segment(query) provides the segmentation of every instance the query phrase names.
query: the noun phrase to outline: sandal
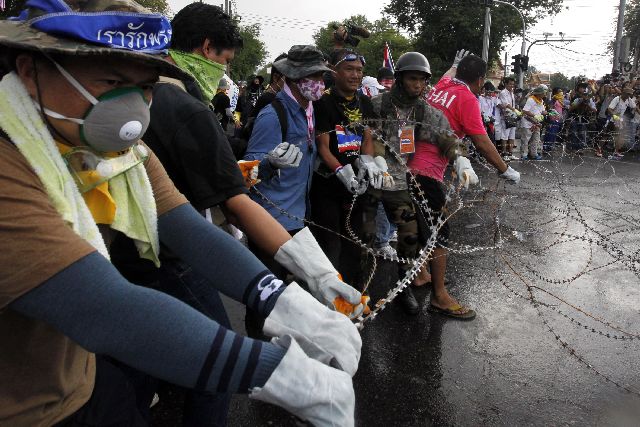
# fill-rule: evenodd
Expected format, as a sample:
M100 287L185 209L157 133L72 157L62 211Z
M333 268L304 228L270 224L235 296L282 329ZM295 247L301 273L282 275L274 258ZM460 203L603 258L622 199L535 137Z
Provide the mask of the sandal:
M454 304L446 308L442 308L429 304L428 311L439 314L454 318L461 320L473 320L476 316L476 312L468 307L463 306L459 304Z

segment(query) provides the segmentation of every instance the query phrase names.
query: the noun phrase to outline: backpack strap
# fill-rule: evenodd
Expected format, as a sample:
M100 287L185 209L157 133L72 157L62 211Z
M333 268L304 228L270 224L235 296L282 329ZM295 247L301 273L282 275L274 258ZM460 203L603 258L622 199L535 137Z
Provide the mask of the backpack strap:
M282 136L282 141L285 142L288 129L288 121L286 112L284 106L280 100L276 98L272 102L271 104L276 112L279 120Z

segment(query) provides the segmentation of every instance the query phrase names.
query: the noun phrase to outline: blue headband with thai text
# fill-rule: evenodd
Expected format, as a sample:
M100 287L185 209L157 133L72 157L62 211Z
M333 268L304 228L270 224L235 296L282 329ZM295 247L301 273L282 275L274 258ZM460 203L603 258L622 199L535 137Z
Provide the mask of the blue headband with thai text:
M169 46L172 32L170 22L165 16L158 14L116 11L94 12L75 12L67 4L60 0L29 0L26 4L26 9L17 17L12 19L18 21L26 21L33 28L57 37L78 40L111 48L122 49L147 53L163 53ZM46 13L27 21L28 9L38 9Z

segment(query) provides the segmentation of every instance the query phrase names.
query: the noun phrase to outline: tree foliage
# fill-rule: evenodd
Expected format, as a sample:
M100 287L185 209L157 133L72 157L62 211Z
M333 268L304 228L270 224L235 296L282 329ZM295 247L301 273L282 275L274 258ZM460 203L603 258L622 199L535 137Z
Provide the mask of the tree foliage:
M571 79L564 75L563 73L558 72L551 75L551 77L550 84L551 88L559 87L564 88L571 88L574 86Z
M477 54L482 52L484 25L484 8L470 0L391 0L385 11L403 28L415 35L415 48L429 58L434 76L438 76L448 69L458 49L468 49ZM511 38L522 34L522 24L519 15L512 7L497 5L492 8L492 20L490 40L489 59L491 63L498 60L498 56L503 44ZM548 16L556 14L562 9L563 0L511 0L510 3L520 10L524 16L528 28Z
M378 68L382 67L384 47L386 41L389 45L393 56L395 60L403 53L413 50L413 41L403 35L387 20L379 20L372 23L366 19L363 15L357 15L349 18L347 21L367 29L372 33L369 38L361 40L357 47L348 46L364 56L366 63L364 70L364 75L376 76ZM321 50L327 54L333 50L333 25L339 23L331 21L328 25L317 30L313 36L316 46Z
M267 54L267 50L265 45L260 39L260 27L257 23L252 25L244 26L240 26L240 33L243 39L244 44L243 48L239 50L231 64L231 78L234 80L240 80L247 79L251 74L255 73L258 68L264 64Z
M629 0L629 1L625 10L624 31L624 35L630 38L630 58L621 58L632 64L637 68L640 55L640 0Z

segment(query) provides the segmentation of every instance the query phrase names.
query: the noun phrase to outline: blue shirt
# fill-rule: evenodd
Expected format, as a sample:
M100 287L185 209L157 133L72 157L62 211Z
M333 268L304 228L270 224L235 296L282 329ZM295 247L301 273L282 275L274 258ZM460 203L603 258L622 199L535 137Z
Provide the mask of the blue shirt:
M261 110L257 117L244 159L249 160L263 160L268 152L284 141L294 144L300 149L303 155L299 167L295 168L283 168L270 179L261 181L256 187L259 191L280 208L299 218L305 218L308 211L309 201L308 197L317 153L315 142L315 130L310 136L305 110L293 99L282 90L275 96L283 105L288 121L286 138L282 138L281 128L277 114L273 106L269 105ZM287 230L296 230L304 227L304 223L300 220L296 220L286 215L256 194L252 192L251 197L262 206Z

